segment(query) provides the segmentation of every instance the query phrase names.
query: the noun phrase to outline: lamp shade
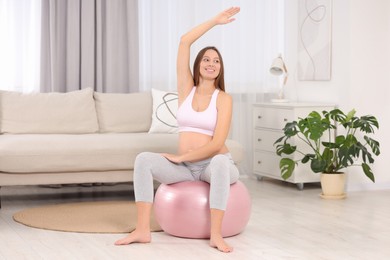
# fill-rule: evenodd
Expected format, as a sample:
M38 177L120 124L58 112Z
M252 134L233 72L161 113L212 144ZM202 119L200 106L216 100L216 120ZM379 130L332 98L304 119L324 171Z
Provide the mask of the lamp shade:
M284 62L280 54L277 58L275 58L273 62L271 67L270 68L270 73L276 76L279 76L283 74L283 73L287 73L286 67Z

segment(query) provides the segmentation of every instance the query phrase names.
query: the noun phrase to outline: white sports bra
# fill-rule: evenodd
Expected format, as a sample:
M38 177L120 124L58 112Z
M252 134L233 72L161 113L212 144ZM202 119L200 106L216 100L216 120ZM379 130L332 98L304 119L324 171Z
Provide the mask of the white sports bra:
M192 106L192 103L196 88L195 85L189 94L183 102L178 109L177 114L177 119L179 132L192 132L201 133L206 135L213 136L217 121L217 108L216 103L219 91L217 88L213 93L211 100L206 110L199 112L195 111Z

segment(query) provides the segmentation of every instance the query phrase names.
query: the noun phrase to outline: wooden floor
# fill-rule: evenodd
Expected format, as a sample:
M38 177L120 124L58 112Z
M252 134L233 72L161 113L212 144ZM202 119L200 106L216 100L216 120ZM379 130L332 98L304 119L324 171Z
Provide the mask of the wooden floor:
M153 242L149 244L140 244L118 247L113 245L114 241L124 235L117 234L85 234L49 231L27 227L13 221L12 216L17 211L30 207L61 202L68 202L102 200L132 200L131 184L122 184L113 186L69 187L58 189L34 186L3 187L0 191L2 196L2 208L0 212L0 259L160 259L213 259L233 259L238 260L257 259L354 259L390 259L390 190L378 191L350 192L346 200L324 200L319 197L320 189L318 185L306 185L303 191L299 191L294 185L268 179L260 181L250 178L241 178L251 193L253 206L251 218L244 232L227 240L234 248L234 253L224 254L208 246L208 240L175 238L162 232L153 234Z

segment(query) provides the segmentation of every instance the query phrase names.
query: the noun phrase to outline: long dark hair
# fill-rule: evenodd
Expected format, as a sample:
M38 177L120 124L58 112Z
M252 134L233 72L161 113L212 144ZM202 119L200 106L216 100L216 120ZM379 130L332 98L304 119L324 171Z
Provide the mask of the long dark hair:
M195 86L198 86L200 79L200 64L202 59L204 55L207 50L212 50L216 51L219 57L220 65L220 71L214 82L214 86L219 89L223 91L225 91L224 75L224 69L223 60L221 55L217 48L213 46L208 46L199 51L199 52L194 62L193 68L193 72L194 82Z

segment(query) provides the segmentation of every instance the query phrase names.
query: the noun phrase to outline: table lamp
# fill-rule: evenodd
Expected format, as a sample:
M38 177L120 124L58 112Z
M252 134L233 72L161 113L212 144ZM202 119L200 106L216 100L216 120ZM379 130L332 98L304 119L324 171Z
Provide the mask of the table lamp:
M278 98L274 99L271 99L271 102L288 102L288 100L284 98L284 87L286 84L288 76L288 72L285 64L281 54L278 54L280 55L276 58L274 60L270 69L270 73L273 75L278 76L284 75L284 78L283 83L280 90L278 94Z

